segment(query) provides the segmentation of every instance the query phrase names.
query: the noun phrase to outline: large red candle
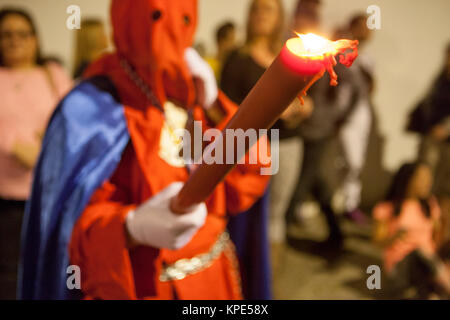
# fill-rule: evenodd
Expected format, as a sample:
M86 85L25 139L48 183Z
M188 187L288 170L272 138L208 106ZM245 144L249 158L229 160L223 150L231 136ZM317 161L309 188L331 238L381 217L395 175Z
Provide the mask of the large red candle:
M324 75L325 71L329 71L331 79L331 85L337 85L337 76L332 69L336 64L335 56L340 53L344 53L349 49L353 49L352 53L342 56L340 62L350 67L357 55L357 41L341 40L333 42L312 34L307 34L288 40L279 55L259 80L240 106L236 114L230 121L221 136L224 159L226 155L227 137L225 130L230 129L256 129L270 129L296 97L304 95L310 86ZM195 170L178 195L172 202L172 210L177 213L183 213L191 206L205 201L215 188L236 164L208 164L204 163ZM236 155L236 160L240 159L243 155ZM247 146L246 153L251 146Z

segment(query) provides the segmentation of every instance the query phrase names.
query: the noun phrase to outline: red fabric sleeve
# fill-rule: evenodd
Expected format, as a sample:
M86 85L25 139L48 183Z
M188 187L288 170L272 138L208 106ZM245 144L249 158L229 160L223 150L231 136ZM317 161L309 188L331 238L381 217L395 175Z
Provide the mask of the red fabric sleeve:
M124 220L127 214L132 208L123 207L117 204L109 203L104 202L90 205L83 214L83 216L78 222L73 231L70 247L70 251L71 263L79 266L81 270L82 284L81 290L85 295L85 299L104 299L108 300L113 299L136 299L136 297L131 260L129 254L127 247L127 243L124 226Z

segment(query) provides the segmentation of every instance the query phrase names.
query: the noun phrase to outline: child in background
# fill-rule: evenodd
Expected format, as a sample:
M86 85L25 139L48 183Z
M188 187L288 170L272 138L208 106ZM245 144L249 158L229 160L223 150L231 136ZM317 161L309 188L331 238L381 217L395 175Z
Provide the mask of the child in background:
M394 178L392 185L385 202L378 204L375 208L373 214L376 222L375 241L383 247L383 256L385 269L388 273L389 285L396 296L404 294L407 289L413 288L417 298L430 297L431 292L448 295L450 291L450 277L441 259L437 255L437 242L439 235L441 212L437 201L430 193L433 182L431 171L427 165L419 163L410 163L402 166Z

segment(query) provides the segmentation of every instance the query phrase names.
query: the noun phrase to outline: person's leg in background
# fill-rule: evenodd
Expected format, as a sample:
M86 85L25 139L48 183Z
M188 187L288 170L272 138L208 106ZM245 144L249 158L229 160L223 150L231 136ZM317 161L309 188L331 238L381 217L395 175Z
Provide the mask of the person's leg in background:
M450 293L450 278L447 270L441 259L436 255L427 253L420 249L416 249L411 255L415 256L414 262L411 267L411 284L418 289L417 290L418 298L423 299L428 299L437 295L445 298L445 300Z
M332 205L332 200L334 192L326 176L326 171L321 170L320 167L322 165L324 157L330 145L330 139L324 139L317 142L315 148L317 166L318 166L316 178L312 188L313 195L318 201L321 211L325 217L329 233L328 237L324 244L331 249L341 249L343 242L343 237L337 216Z
M11 300L16 299L17 274L20 249L20 235L23 215L25 207L25 202L0 200L0 300Z
M276 274L281 265L282 255L286 239L286 225L285 214L296 185L301 166L303 145L299 136L280 140L279 147L279 170L277 174L272 177L270 188L270 207L269 230L269 237L271 245L273 273Z
M342 231L339 224L338 218L331 204L332 200L332 193L329 189L327 185L325 180L320 179L314 187L314 195L318 200L320 207L322 213L324 214L329 232L328 238L326 239L325 244L331 248L338 249L342 248L343 242L343 236Z
M340 132L340 137L346 160L349 167L349 171L342 185L342 189L344 196L346 214L356 222L364 222L364 216L359 210L362 188L362 183L360 177L365 161L365 157L367 149L372 122L372 117L369 104L360 103L353 112Z
M304 157L299 179L297 183L295 191L291 199L286 215L287 222L288 224L296 221L296 210L310 193L314 195L320 206L321 210L325 216L329 232L329 236L325 244L330 246L334 249L339 249L342 245L342 233L335 213L331 205L332 196L332 192L325 179L322 175L320 168L326 149L329 145L329 138L322 139L304 142Z
M296 183L286 211L285 218L288 225L297 221L297 217L296 212L298 207L303 203L305 199L311 192L317 176L319 172L318 167L320 165L318 162L318 156L320 156L317 151L317 145L316 141L312 141L304 140L303 145L303 157L301 169L296 179Z

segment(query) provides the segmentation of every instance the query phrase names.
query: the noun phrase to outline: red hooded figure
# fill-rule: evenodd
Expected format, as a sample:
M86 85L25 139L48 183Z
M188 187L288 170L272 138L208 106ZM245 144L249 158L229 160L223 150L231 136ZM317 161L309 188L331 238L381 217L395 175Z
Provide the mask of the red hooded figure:
M226 232L228 213L238 213L250 208L255 201L262 196L267 186L268 178L260 175L261 165L238 165L214 191L206 203L191 209L192 214L180 219L167 211L163 204L176 182L185 182L189 176L189 169L180 158L177 138L173 136L173 130L186 127L189 114L203 123L203 129L212 127L223 128L237 108L219 91L215 105L222 117L214 122L206 114L200 87L185 59L185 53L192 44L197 22L197 0L113 0L111 10L116 52L103 57L92 65L86 73L86 77L103 76L108 78L116 88L119 101L123 104L130 140L112 177L96 191L74 227L70 244L70 263L79 266L81 271L81 290L85 299L238 299L242 298L238 265L233 246ZM165 230L171 230L170 223L178 228L172 238ZM164 239L175 241L173 245L164 246Z

